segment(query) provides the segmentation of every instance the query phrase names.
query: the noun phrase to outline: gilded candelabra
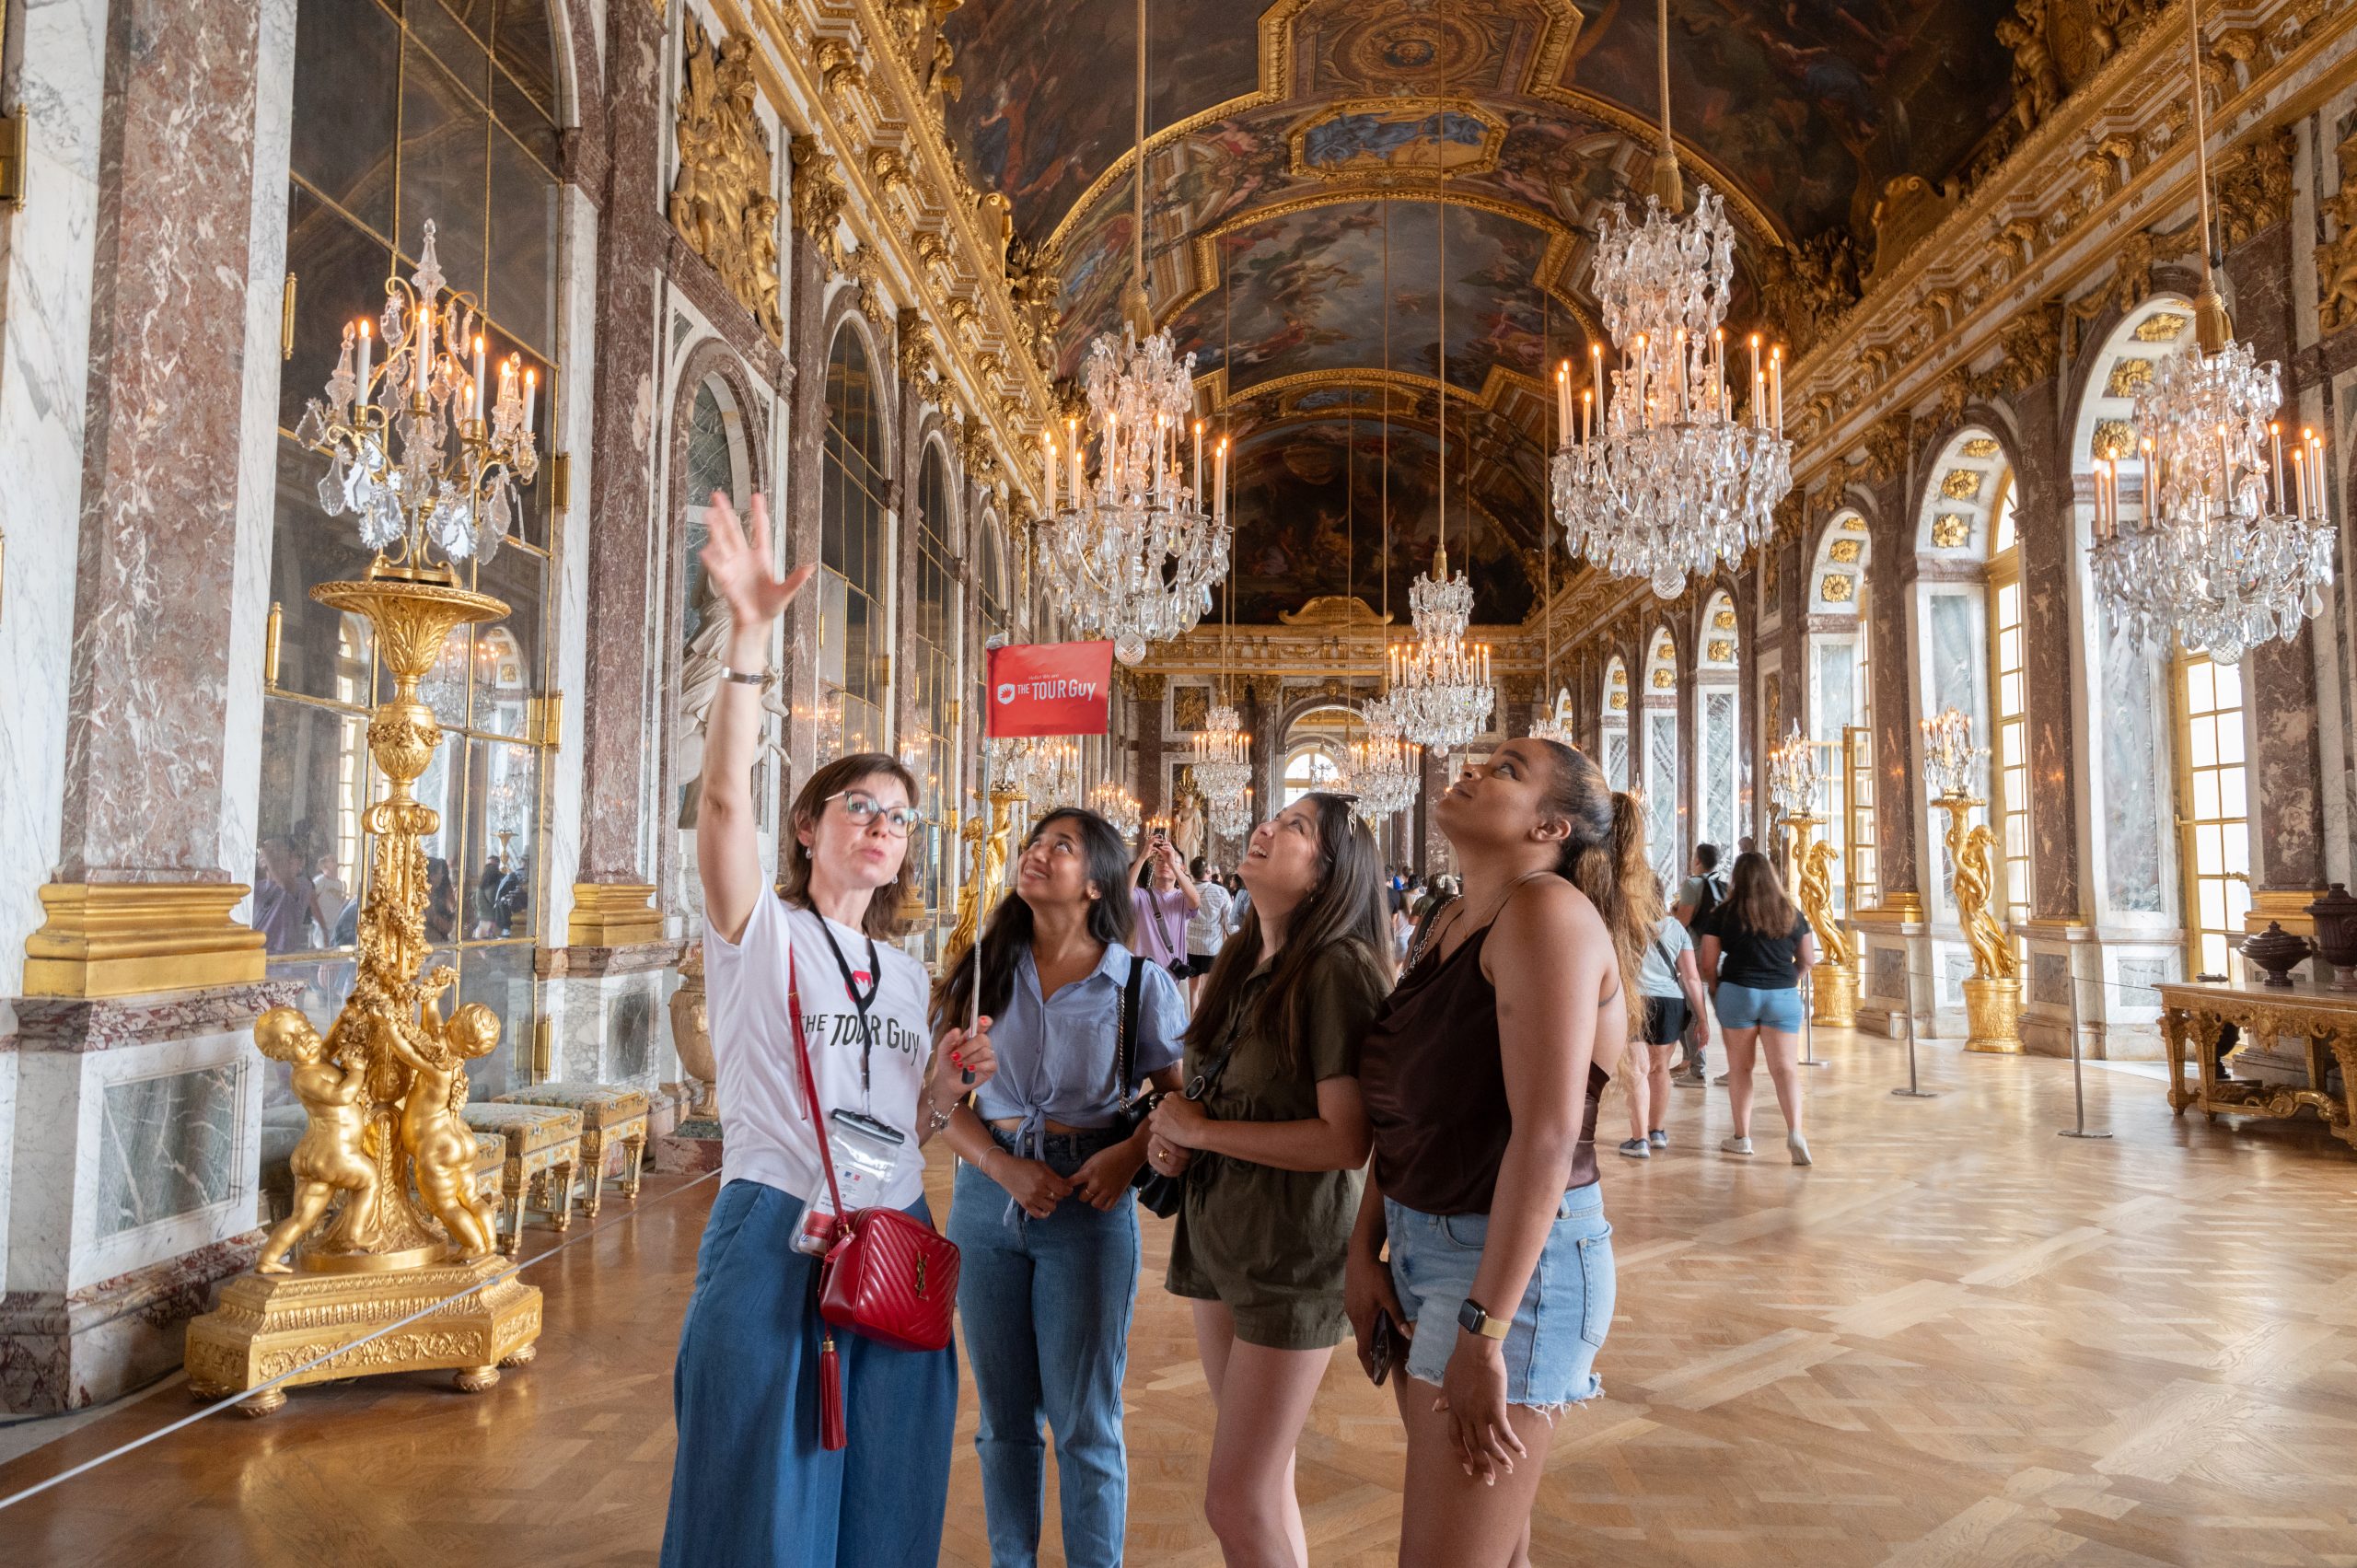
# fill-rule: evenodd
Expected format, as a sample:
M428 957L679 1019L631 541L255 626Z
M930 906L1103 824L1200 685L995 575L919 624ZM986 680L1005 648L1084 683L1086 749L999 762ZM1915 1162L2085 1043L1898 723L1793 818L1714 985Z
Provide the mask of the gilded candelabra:
M1973 956L1974 974L1963 981L1968 1028L1968 1050L2013 1055L2023 1050L2019 1030L2021 990L2017 961L2003 930L1991 912L1992 832L1986 824L1967 825L1971 813L1986 804L1982 798L1961 793L1935 796L1933 804L1948 813L1949 822L1945 840L1953 865L1953 893L1964 938Z
M218 1309L191 1322L184 1358L192 1392L215 1399L294 1375L241 1407L251 1415L278 1408L288 1386L379 1373L449 1367L462 1390L481 1391L534 1355L541 1321L540 1291L515 1280L496 1255L490 1210L473 1195L474 1139L462 1116L469 1091L466 1065L497 1048L500 1020L479 1002L443 1009L457 976L445 966L426 970L427 839L440 830L440 814L412 795L439 745L440 725L418 689L456 627L501 619L509 606L460 585L457 563L488 555L506 528L509 476L528 482L537 465L524 398L528 381L504 366L502 396L486 418L479 309L467 295L442 297L430 223L412 287L388 280L387 340L395 351L376 365L366 321L348 330L325 407L314 401L302 424L305 440L334 459L319 496L329 513L357 512L362 540L377 552L363 578L314 587L314 600L367 619L393 689L372 714L366 738L387 790L363 815L372 859L358 921L354 989L324 1038L293 1007L272 1008L254 1027L258 1048L292 1066L293 1086L309 1121L293 1158L296 1207L264 1242L255 1271L225 1287ZM394 435L405 448L398 465L389 457Z

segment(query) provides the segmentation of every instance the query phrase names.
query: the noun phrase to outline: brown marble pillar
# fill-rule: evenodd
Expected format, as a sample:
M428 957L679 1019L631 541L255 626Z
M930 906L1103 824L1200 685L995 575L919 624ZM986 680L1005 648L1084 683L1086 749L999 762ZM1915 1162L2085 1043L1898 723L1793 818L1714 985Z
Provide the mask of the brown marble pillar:
M1272 817L1282 805L1284 736L1281 728L1283 696L1282 679L1276 676L1261 675L1247 679L1248 707L1244 716L1251 735L1253 780L1252 817L1256 822Z
M2075 645L2072 600L2073 514L2070 452L2060 445L2056 384L2049 378L2021 391L2012 400L2022 435L2012 447L2017 490L2015 530L2022 592L2023 668L2032 840L2032 915L2040 920L2076 920L2085 913L2077 799L2078 738L2074 719L2073 651Z
M165 9L116 6L108 17L99 132L84 450L57 878L41 889L46 923L29 941L24 987L29 995L118 995L261 980L264 939L229 919L252 866L221 866L231 671L260 677L230 646L247 334L242 283L249 275L252 202L256 199L259 11L239 0L192 0Z
M1136 783L1133 787L1145 819L1165 814L1169 808L1166 787L1164 710L1167 678L1159 672L1138 671L1132 678L1134 691L1134 749Z
M598 483L587 503L589 577L584 700L583 850L567 940L574 947L604 947L657 940L663 931L644 846L648 799L654 552L662 531L654 526L653 470L661 335L652 298L659 285L667 238L661 187L664 21L656 7L623 5L609 15L607 106L610 152L599 226L594 428Z
M1453 779L1457 762L1454 755L1445 758L1429 749L1422 752L1422 784L1414 810L1417 870L1430 877L1455 871L1453 850L1434 821L1431 807Z
M1542 698L1539 677L1532 675L1509 674L1498 680L1499 710L1494 721L1496 727L1505 739L1527 738L1547 698Z
M1871 521L1871 588L1864 635L1869 639L1876 774L1875 800L1879 897L1886 909L1910 905L1920 913L1924 891L1919 874L1916 828L1921 790L1915 759L1915 702L1916 656L1907 634L1914 581L1911 530L1903 524L1885 520L1893 508L1882 508L1883 516Z

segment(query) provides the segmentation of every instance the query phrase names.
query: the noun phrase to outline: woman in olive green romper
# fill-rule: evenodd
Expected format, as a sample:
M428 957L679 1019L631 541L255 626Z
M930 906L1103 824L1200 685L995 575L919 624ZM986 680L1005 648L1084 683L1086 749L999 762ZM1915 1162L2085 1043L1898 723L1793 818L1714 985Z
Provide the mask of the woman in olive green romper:
M1308 1562L1293 1471L1294 1448L1343 1324L1343 1268L1370 1139L1356 1077L1358 1044L1391 982L1376 847L1343 796L1308 795L1256 830L1239 870L1251 897L1244 925L1221 948L1187 1040L1185 1070L1191 1098L1167 1097L1155 1111L1148 1159L1165 1174L1190 1171L1172 1247L1167 1289L1191 1301L1198 1345L1218 1414L1206 1485L1205 1512L1229 1562Z

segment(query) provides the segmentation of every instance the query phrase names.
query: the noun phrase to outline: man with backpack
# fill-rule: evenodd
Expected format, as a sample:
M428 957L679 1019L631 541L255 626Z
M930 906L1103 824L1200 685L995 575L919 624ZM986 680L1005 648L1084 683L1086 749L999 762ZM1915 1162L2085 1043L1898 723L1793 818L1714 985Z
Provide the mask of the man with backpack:
M1725 896L1725 884L1715 873L1722 854L1715 843L1697 842L1692 854L1689 876L1681 886L1673 912L1699 945L1708 922ZM1693 1086L1706 1086L1709 1081L1705 1065L1703 1038L1690 1019L1685 1039L1688 1064L1678 1075L1678 1081Z

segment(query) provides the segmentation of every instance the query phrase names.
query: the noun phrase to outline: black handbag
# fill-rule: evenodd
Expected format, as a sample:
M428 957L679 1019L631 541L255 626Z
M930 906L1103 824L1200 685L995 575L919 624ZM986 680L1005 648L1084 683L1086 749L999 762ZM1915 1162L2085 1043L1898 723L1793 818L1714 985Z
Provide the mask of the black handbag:
M1117 1020L1117 1084L1123 1098L1116 1111L1115 1126L1125 1137L1133 1135L1149 1117L1160 1096L1137 1078L1133 1071L1133 1042L1139 1016L1144 959L1133 954ZM1132 1181L1141 1203L1158 1217L1169 1218L1178 1212L1183 1198L1184 1176L1166 1176L1148 1164L1142 1165Z

